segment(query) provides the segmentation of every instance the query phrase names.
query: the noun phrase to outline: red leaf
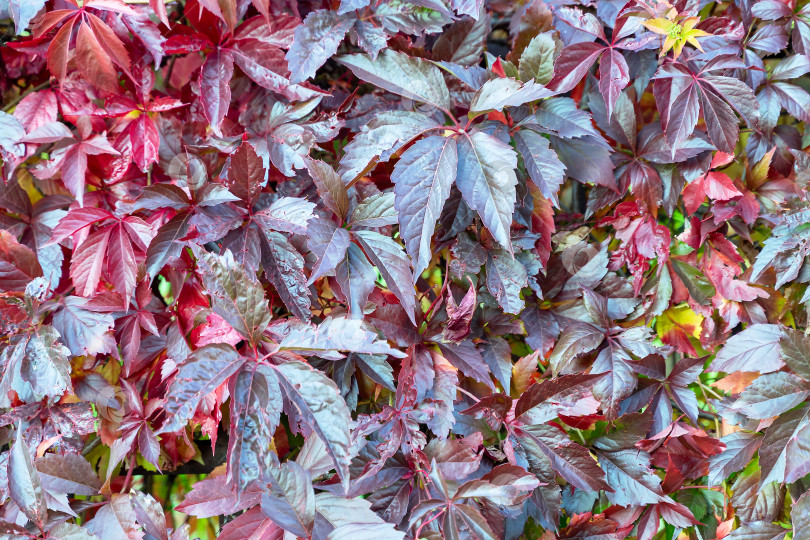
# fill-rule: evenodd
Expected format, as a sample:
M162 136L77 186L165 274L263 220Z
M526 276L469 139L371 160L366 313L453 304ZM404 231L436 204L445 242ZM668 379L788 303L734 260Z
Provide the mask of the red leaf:
M160 141L157 129L153 121L147 113L142 113L130 124L128 128L133 158L136 164L142 171L146 171L150 164L158 162L158 153Z
M547 86L561 93L567 92L573 89L587 73L590 68L604 52L605 48L601 45L591 42L584 42L571 45L564 49L555 63L554 68L555 75Z
M602 57L599 70L599 89L605 101L607 108L607 115L609 119L612 114L613 108L621 92L627 85L629 81L629 69L625 60L621 53L617 50L613 48L608 48L606 52Z
M91 13L87 13L87 19L94 34L103 49L110 59L131 77L133 76L129 73L130 67L130 60L129 55L124 45L114 32L100 19Z
M160 21L168 28L170 28L170 24L168 18L166 7L165 0L149 0L149 4L157 16Z
M74 18L61 27L51 42L47 54L47 63L50 71L62 84L66 76L69 51L69 45L72 32L76 18Z
M111 229L102 229L89 236L81 246L74 250L70 268L70 275L78 295L86 297L92 297L100 281L105 262L105 257L111 234Z
M122 223L114 226L109 239L109 245L107 251L107 273L116 291L122 296L125 310L129 305L130 299L135 288L137 272L137 263L131 241Z
M15 108L14 115L21 123L28 133L29 133L44 125L57 120L58 112L58 105L56 95L51 89L46 89L31 93L24 97Z
M227 50L218 48L208 55L202 67L200 75L200 95L205 116L211 125L212 130L217 134L221 134L220 127L230 105L231 98L230 81L233 74L233 55Z
M36 255L30 248L17 242L16 238L7 231L0 229L0 290L7 291L23 291L28 283L34 278L43 275Z
M82 22L79 26L76 43L76 58L79 69L88 80L98 87L113 93L118 90L118 75L114 65L88 24Z

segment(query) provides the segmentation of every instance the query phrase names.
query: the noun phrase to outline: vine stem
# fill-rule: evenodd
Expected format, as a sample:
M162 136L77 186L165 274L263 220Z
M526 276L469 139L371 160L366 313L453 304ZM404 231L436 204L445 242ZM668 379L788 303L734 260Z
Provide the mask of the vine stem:
M133 471L135 467L135 463L136 457L134 453L130 456L127 474L123 485L121 493L125 493L128 492L131 486Z
M444 295L447 288L448 283L449 271L449 257L445 262L445 273L444 273L442 286L437 297L431 304L428 309L425 313L422 319L423 321L427 321L428 317L430 316L437 305L442 299ZM422 296L420 300L425 297L430 290L429 288Z
M698 387L703 397L707 407L711 407L711 404L707 395L706 390L712 391L709 388L708 389L698 377L697 384L698 382ZM713 419L716 433L718 437L721 435L721 428L720 423L716 415ZM712 392L718 397L720 397L716 392Z
M13 99L3 108L3 112L8 112L12 110L23 99L30 94L46 88L50 87L50 81L47 81L37 86L32 88L28 91Z

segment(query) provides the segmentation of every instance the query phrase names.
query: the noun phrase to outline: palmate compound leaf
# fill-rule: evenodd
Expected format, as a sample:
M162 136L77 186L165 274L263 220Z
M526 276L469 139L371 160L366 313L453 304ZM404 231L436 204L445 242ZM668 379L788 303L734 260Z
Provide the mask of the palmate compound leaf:
M481 478L466 482L457 488L447 482L434 458L431 464L430 476L434 489L441 498L428 499L416 506L409 521L409 526L414 526L419 519L426 523L434 519L431 514L437 517L444 515L442 530L444 537L453 538L460 538L460 531L469 528L474 537L479 539L494 540L498 537L479 509L475 504L464 504L483 499L501 507L518 507L540 483L536 477L521 467L507 464L496 467Z
M456 185L470 208L476 211L491 234L507 251L512 252L510 233L516 197L517 178L515 171L517 164L517 156L512 147L496 138L481 131L477 131L471 134L464 134L458 137L458 169Z
M271 315L263 289L253 276L249 276L243 267L235 261L231 252L227 251L222 255L209 253L196 246L194 250L201 272L201 278L212 299L212 309L246 339L254 344L260 341L262 333L270 321Z
M672 63L662 67L656 74L655 93L662 119L662 125L667 135L667 141L673 150L692 133L698 120L698 102L705 121L709 138L720 151L733 153L739 134L739 122L735 110L751 125L755 125L760 107L751 88L740 80L733 77L710 75L711 71L747 67L739 57L721 54L715 57L695 74L682 63Z
M679 59L655 57L662 46L639 28L641 12L621 2L491 2L460 0L298 2L298 11L269 0L203 0L180 3L174 16L157 0L130 7L120 0L54 2L6 0L17 24L37 11L31 34L14 37L4 53L1 149L0 222L11 283L0 297L0 398L7 427L15 423L39 471L48 515L43 532L8 500L0 524L0 537L183 539L185 531L168 532L163 511L148 497L123 492L98 499L96 474L76 451L104 455L115 428L101 416L100 438L83 438L91 402L112 408L105 393L130 384L143 394L129 396L124 434L177 421L180 425L139 448L164 469L186 468L198 424L212 438L228 429L228 465L209 474L208 500L194 499L184 508L198 517L237 516L220 529L221 540L268 539L513 538L545 534L566 538L785 538L792 520L794 540L806 540L808 496L800 496L807 470L809 353L801 305L806 286L807 121L810 9L801 2L762 0L700 10L705 50L688 43ZM671 346L713 355L727 398L714 402L725 423L717 427L702 392L704 359L673 356L628 333L653 328ZM58 380L26 361L26 345L52 325ZM433 509L406 528L438 489L422 475L434 456L455 506ZM236 357L232 374L201 369L196 383L185 371L213 346L212 362ZM200 158L203 181L196 185L174 167L185 148ZM666 250L683 214L697 218L685 237L697 251ZM41 243L83 217L93 221L47 252ZM453 414L467 398L489 404L497 417ZM36 91L44 47L58 86ZM485 168L504 159L516 177L493 183ZM648 219L638 236L624 205L629 197ZM715 146L729 151L726 173L708 172ZM594 442L633 422L617 449ZM209 260L230 249L238 265L225 264L226 280ZM39 468L58 461L81 476L59 478ZM735 429L719 457L705 455L726 428ZM335 468L343 475L350 456L350 498L341 496ZM606 296L606 310L594 310L582 286ZM722 269L761 292L731 290ZM669 496L688 505L704 525L694 525ZM116 224L139 221L141 243ZM136 445L114 443L116 454L136 455ZM590 227L609 214L621 228ZM335 62L335 51L370 53ZM659 243L658 258L634 252ZM72 283L56 283L70 265ZM89 518L60 524L70 512ZM546 98L550 87L572 95ZM497 40L508 19L509 40Z
M455 139L450 137L431 136L418 141L404 152L394 167L391 179L394 184L395 204L399 216L400 232L407 250L413 261L415 279L419 277L432 258L431 243L436 223L449 196L451 186L455 180L458 163L457 144Z

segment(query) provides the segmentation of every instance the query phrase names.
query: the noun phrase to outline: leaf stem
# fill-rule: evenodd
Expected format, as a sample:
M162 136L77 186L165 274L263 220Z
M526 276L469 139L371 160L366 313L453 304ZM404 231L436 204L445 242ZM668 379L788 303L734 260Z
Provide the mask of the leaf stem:
M434 516L428 520L422 523L417 530L414 536L415 540L419 540L421 533L422 529L429 524L434 521L444 513L445 509L444 508L437 512Z
M480 399L468 391L462 388L457 386L456 389L460 392L466 395L472 399L477 403L480 403Z

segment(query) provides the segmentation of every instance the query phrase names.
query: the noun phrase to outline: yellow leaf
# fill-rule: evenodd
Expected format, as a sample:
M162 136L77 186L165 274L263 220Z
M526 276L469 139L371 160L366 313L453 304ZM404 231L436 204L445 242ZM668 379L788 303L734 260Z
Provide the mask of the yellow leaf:
M684 44L685 44L684 40L678 39L675 44L673 51L674 51L674 55L673 58L676 59L679 57L682 51Z
M663 56L676 45L677 41L673 38L671 36L667 36L664 42L660 55ZM677 59L677 54L676 57Z
M700 17L691 17L684 19L681 23L685 34L693 30L696 25L700 22Z
M17 174L18 185L27 193L32 204L34 204L38 201L43 198L43 195L35 185L33 176L29 173L27 169L19 168Z
M659 18L646 21L642 23L647 29L657 34L663 35L667 34L669 29L674 23L670 20L663 18Z
M668 333L676 328L681 330L691 337L699 338L703 316L694 312L687 304L683 304L668 309L657 319L656 326L656 330L659 337L662 338Z

